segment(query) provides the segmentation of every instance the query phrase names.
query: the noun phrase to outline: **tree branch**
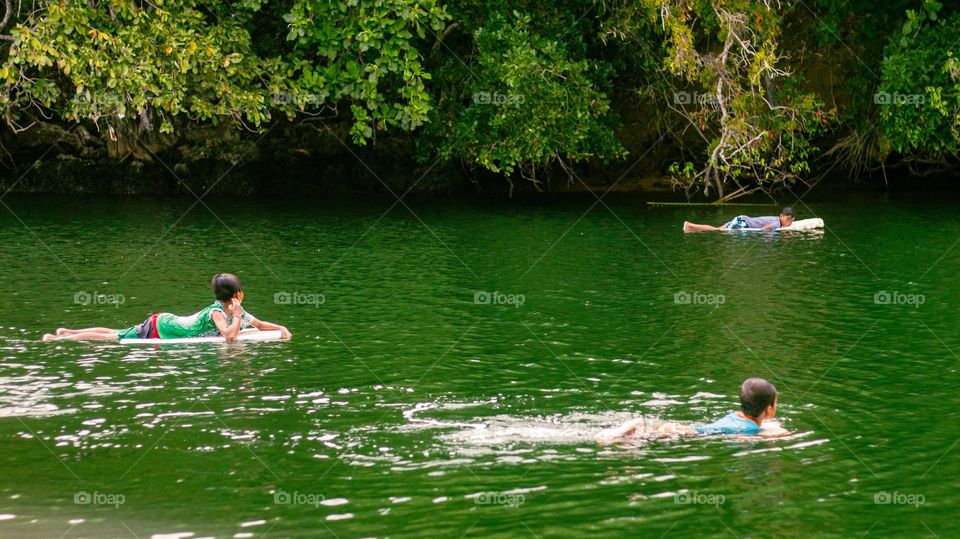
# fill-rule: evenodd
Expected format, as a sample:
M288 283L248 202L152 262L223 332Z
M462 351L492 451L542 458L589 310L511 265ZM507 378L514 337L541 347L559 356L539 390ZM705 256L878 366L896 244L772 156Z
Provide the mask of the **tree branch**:
M13 9L12 8L12 0L5 0L5 13L3 18L0 22L0 31L2 31L8 24L11 18Z

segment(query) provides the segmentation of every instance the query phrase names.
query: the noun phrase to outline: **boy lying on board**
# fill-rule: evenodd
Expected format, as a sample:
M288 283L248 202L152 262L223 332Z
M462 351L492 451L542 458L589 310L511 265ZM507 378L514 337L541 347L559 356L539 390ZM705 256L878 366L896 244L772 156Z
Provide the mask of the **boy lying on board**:
M599 444L606 445L617 443L628 443L634 440L641 440L687 436L720 434L727 435L757 436L765 438L781 437L790 433L778 425L774 427L762 427L762 422L775 418L777 403L777 390L769 381L759 378L750 378L743 382L740 391L741 412L732 412L710 424L691 426L675 422L666 422L649 424L642 418L629 421L618 428L601 431L596 439Z
M682 230L686 233L710 231L735 230L746 228L753 228L768 231L790 226L794 220L794 210L790 207L785 207L778 216L769 216L751 217L744 215L739 215L723 225L719 226L715 226L702 224L696 224L685 221Z
M214 303L189 316L179 316L169 313L152 314L142 324L118 330L102 327L75 329L58 328L55 334L44 334L43 341L64 340L93 340L114 341L133 338L153 338L160 339L222 336L228 341L235 340L243 327L254 327L260 330L280 330L283 339L290 339L292 335L285 326L259 320L243 309L241 304L244 296L239 279L234 274L222 273L213 277L212 286L216 299Z

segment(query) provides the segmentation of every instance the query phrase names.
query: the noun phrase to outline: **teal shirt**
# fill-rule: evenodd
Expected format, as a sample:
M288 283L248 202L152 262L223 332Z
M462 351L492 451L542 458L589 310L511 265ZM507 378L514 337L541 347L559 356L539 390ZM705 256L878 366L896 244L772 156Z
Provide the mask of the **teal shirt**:
M714 422L706 425L700 425L694 427L698 434L737 434L752 435L759 434L761 430L759 425L755 422L749 419L742 417L736 412L732 412Z

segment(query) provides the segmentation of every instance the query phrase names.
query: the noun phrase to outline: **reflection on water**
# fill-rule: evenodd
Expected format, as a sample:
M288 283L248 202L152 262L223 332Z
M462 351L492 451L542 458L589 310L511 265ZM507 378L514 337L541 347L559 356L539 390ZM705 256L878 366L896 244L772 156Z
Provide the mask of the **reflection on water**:
M682 221L722 222L724 209L649 208L632 199L610 200L610 211L587 211L592 200L570 199L542 203L417 203L413 208L433 233L408 214L382 214L390 204L210 204L219 217L191 212L152 248L141 240L173 225L190 201L92 199L79 206L9 197L13 208L48 248L33 240L12 217L0 217L0 313L0 446L5 465L0 487L0 536L296 536L475 535L514 537L528 528L534 535L770 535L770 523L799 536L914 535L928 528L942 538L959 532L952 515L957 429L956 291L951 270L960 260L953 207L870 201L815 206L828 227L824 233L681 234ZM297 337L290 342L131 347L108 343L40 343L39 336L59 326L127 326L158 309L186 314L207 303L210 274L232 270L242 276L250 312L289 326ZM748 375L768 378L780 389L779 421L794 434L775 440L695 437L602 448L593 441L599 431L635 417L703 424L738 408L736 389ZM120 306L77 305L78 290L125 295ZM275 293L325 294L322 306L275 304ZM877 304L880 293L924 295L923 304ZM476 302L477 293L525 296L523 305ZM884 493L910 496L923 504L884 503ZM241 231L242 242L223 241L223 224Z

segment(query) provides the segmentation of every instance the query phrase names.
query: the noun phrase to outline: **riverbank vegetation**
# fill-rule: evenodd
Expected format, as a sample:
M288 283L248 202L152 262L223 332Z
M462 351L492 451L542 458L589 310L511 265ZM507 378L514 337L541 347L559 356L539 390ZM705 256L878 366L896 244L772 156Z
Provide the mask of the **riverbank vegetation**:
M960 140L960 9L931 0L895 0L879 4L866 0L559 0L554 2L439 0L235 0L143 0L33 1L4 0L0 36L0 111L3 115L0 160L11 182L55 159L58 169L124 169L124 190L137 192L138 170L158 169L180 180L194 171L223 171L267 163L271 170L320 169L346 183L356 174L402 179L404 189L437 189L429 174L539 189L597 179L608 186L639 175L663 177L690 196L724 199L812 184L843 169L853 178L886 177L892 170L924 175L954 172Z

